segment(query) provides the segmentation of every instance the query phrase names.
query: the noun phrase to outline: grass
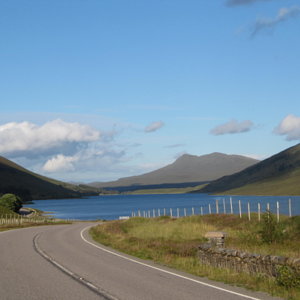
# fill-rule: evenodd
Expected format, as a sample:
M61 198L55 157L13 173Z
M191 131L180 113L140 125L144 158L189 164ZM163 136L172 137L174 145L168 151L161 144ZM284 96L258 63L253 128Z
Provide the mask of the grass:
M134 194L138 195L143 194L181 194L188 193L194 191L196 191L204 187L206 185L200 185L193 187L175 188L167 188L149 189L143 189L137 190L130 192L126 192L126 194Z
M283 195L289 195L291 196L296 195L300 195L300 187L299 183L300 179L300 169L298 169L288 174L283 175L276 178L268 179L255 183L246 185L239 188L229 190L220 194L237 195L272 195L276 196Z
M185 271L198 276L207 277L211 279L266 292L289 299L300 299L300 290L296 288L287 289L277 284L274 279L267 278L260 276L251 276L247 274L236 273L230 270L213 268L213 267L201 264L197 257L197 246L201 243L205 241L204 234L208 231L222 230L228 233L225 247L255 253L289 256L295 258L300 257L300 243L299 239L300 231L300 217L286 218L281 222L285 228L288 239L280 243L264 244L259 235L260 225L254 218L249 222L246 217L241 219L237 216L231 215L207 215L205 216L193 216L184 218L174 219L167 217L162 217L153 219L139 218L134 218L124 221L111 221L92 228L90 232L94 239L103 244L143 259L149 259L161 264Z
M0 224L0 232L8 230L15 229L30 227L34 226L51 225L67 224L71 224L72 223L64 220L54 219L50 217L44 216L42 211L34 209L31 210L34 211L34 217L30 217L30 218L23 217L23 222L22 224L18 223L12 224ZM0 219L5 218L16 218L20 217L20 215L4 207L0 206Z

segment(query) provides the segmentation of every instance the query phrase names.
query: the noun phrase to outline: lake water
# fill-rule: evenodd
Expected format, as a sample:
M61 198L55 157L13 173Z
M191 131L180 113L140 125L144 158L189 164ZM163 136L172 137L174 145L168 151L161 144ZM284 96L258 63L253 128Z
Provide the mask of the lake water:
M216 200L218 203L219 213L224 213L224 202L226 213L230 213L231 209L229 196L216 196L204 194L164 194L160 195L111 195L74 199L39 200L27 206L51 213L55 218L82 220L94 220L101 219L110 220L117 219L121 216L131 216L132 214L144 216L145 215L157 216L158 214L163 215L165 211L167 215L170 215L170 208L173 216L177 216L178 212L180 216L187 215L191 215L194 209L194 214L201 214L201 209L204 215L209 213L209 206L212 213L216 213ZM241 208L243 213L247 212L249 201L251 212L257 212L258 203L261 203L261 212L265 211L268 203L272 212L276 213L276 202L279 201L280 214L289 215L289 199L291 199L292 215L300 215L300 196L231 196L233 211L235 214L239 214L239 199L241 202Z

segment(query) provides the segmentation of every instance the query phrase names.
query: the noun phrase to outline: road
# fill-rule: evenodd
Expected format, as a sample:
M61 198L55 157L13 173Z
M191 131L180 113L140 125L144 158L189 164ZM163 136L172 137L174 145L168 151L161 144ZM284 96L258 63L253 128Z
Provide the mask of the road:
M224 300L247 299L262 299L267 300L275 298L262 293L251 292L244 289L218 283L160 266L148 261L140 260L115 251L92 241L88 234L89 223L77 223L70 225L63 225L36 227L13 230L0 233L0 299L9 300L42 300L47 299L51 300L78 299L91 300L95 299L144 300L169 300L220 299Z

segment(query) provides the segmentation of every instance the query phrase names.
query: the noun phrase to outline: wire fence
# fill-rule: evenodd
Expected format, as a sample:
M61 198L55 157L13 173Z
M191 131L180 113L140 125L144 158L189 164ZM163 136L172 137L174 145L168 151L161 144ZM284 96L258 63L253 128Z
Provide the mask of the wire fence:
M277 222L279 222L281 213L280 208L281 207L279 201L276 201L275 206L271 209L270 203L266 203L263 208L262 204L259 202L253 205L253 203L247 202L246 203L239 200L234 204L230 196L229 201L224 198L222 199L216 199L215 203L211 203L199 207L179 208L162 208L143 210L132 211L131 217L137 217L152 218L164 216L169 216L173 218L187 217L193 215L218 214L237 214L241 218L246 215L249 221L254 217L254 213L258 221L261 221L261 216L264 211L269 211L276 214ZM291 199L288 199L288 216L292 218L292 203ZM125 219L124 215L122 218Z

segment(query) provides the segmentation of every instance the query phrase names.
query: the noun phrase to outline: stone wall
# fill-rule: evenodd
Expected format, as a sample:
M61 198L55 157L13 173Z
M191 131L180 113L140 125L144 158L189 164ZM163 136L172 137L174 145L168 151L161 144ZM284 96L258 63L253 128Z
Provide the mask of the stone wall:
M296 259L285 258L287 257L266 255L252 254L240 251L227 249L226 248L216 247L212 244L208 243L199 246L198 255L199 258L202 263L211 265L215 267L224 268L228 268L238 272L245 272L251 274L261 274L266 275L272 277L277 277L278 273L278 268L281 266L288 266L292 272L300 276L300 258Z

